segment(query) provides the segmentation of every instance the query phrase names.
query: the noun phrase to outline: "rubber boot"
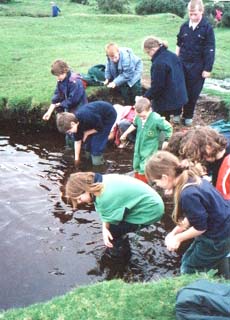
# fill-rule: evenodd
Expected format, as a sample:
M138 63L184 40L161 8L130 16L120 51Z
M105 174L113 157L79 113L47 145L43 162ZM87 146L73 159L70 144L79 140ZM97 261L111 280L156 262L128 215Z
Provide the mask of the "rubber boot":
M91 154L92 164L96 166L101 165L103 165L105 162L103 156L103 155L96 156L92 155Z
M85 157L88 161L90 159L90 155L91 156L89 151L85 151Z

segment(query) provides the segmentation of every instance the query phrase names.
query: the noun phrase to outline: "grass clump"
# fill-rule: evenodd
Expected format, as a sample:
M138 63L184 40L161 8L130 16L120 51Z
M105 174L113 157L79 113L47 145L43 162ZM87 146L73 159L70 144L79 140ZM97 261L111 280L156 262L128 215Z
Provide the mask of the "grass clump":
M28 307L8 311L0 314L0 319L5 320L58 320L99 320L103 319L114 320L118 319L123 320L145 320L149 319L162 320L170 320L175 319L175 309L176 295L179 289L200 278L215 281L212 274L191 275L186 275L173 278L163 279L157 282L127 284L120 280L105 281L101 283L92 285L87 287L82 287L74 290L64 296L58 297L48 302L34 305Z

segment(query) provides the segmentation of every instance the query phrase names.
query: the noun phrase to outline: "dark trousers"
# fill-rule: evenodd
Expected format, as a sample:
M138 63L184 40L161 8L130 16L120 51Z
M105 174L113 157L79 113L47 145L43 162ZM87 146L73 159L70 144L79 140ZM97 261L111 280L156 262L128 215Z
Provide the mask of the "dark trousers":
M108 136L110 132L115 119L114 120L114 121L109 124L104 126L103 130L97 132L89 136L84 144L85 150L89 152L90 152L90 154L94 156L98 156L102 155L106 147L106 145L108 141Z
M181 114L182 110L182 108L178 109L168 111L164 111L158 112L163 118L164 116L166 120L169 121L170 121L170 115L179 116Z
M132 105L132 107L135 103L135 97L137 96L141 96L142 94L141 82L139 79L132 87L128 87L130 86L126 83L119 86L119 90L124 100L125 105Z
M185 63L184 61L183 66L185 79L187 92L188 96L188 102L184 105L183 110L183 118L188 119L192 119L194 114L195 106L203 87L205 79L202 76L203 67L203 63Z

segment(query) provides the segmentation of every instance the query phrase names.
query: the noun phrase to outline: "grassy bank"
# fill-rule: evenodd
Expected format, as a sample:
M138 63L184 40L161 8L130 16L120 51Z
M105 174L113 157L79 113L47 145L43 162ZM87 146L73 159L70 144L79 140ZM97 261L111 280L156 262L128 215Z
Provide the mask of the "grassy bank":
M144 74L148 75L150 63L146 55L142 52L141 44L145 36L152 34L168 40L170 49L174 52L177 32L183 19L170 14L165 14L150 16L122 15L101 15L94 6L85 6L65 1L59 1L62 12L61 16L54 18L49 17L50 11L50 4L45 0L28 0L18 1L14 0L11 4L0 6L0 12L1 26L0 30L1 44L0 79L0 109L4 107L14 108L22 105L27 108L41 105L48 105L56 83L55 78L50 73L50 64L57 58L61 58L67 61L74 70L80 73L86 73L89 67L98 63L105 63L104 47L107 42L115 41L122 46L132 47L135 53L144 60ZM230 66L227 59L227 55L230 51L230 44L227 40L230 35L230 30L217 28L216 32L217 44L217 56L213 76L219 78L230 77Z
M182 276L174 278L164 279L157 282L128 284L118 280L107 281L90 286L76 289L64 296L58 297L48 302L34 305L28 307L8 311L0 314L0 319L9 320L94 320L118 320L145 320L149 319L160 320L171 320L175 319L175 309L176 295L178 290L183 287L199 278L213 280L211 275L198 275Z

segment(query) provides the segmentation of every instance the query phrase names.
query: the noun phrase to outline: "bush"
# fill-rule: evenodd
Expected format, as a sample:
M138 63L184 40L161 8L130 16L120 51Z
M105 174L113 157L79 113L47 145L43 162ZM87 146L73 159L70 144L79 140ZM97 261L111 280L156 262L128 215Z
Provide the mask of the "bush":
M12 1L10 0L0 0L0 4L3 3L8 3Z
M87 0L70 0L70 2L72 2L84 5L88 5L89 3L89 1Z
M186 5L185 1L181 0L173 0L175 1L169 0L141 0L137 6L136 6L135 10L137 14L144 15L160 13L173 13L181 17L184 17L186 9Z
M226 27L228 27L229 29L230 25L230 6L229 4L225 4L224 6L223 17L221 22L221 26Z
M97 0L98 7L101 12L105 13L109 13L113 14L116 13L126 13L130 12L129 7L129 0L118 0L114 1L108 0Z

